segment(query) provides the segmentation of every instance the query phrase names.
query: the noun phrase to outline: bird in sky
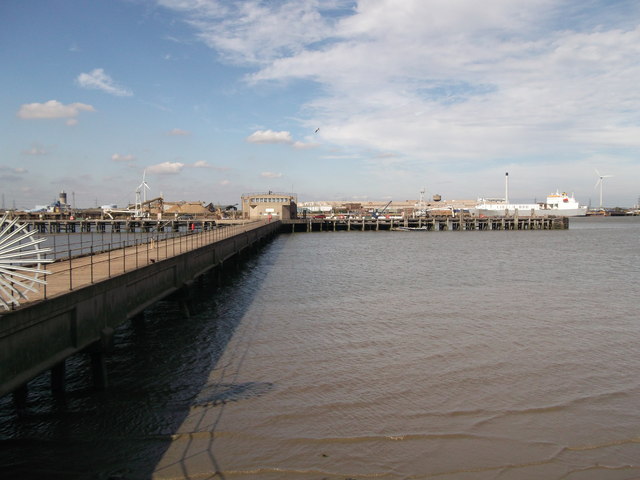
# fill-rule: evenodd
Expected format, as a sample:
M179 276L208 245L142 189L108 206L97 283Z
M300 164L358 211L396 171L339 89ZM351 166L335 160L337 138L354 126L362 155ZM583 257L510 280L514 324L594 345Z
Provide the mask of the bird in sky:
M316 129L314 133L319 133L317 132L321 129L319 127L317 128Z

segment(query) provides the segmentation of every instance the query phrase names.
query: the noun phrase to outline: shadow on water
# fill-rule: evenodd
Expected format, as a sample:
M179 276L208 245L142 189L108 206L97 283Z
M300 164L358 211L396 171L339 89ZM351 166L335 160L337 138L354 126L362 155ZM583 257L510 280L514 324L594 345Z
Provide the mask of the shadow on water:
M229 342L261 287L262 281L285 244L277 238L264 248L262 252L247 259L237 268L224 271L224 284L218 285L215 271L202 276L182 296L161 301L145 310L142 315L119 328L116 335L115 349L107 361L109 387L102 392L91 388L90 364L86 355L77 355L67 361L66 393L54 396L49 389L50 375L44 374L31 382L27 410L17 413L9 395L0 400L0 474L1 478L40 479L143 479L150 478L191 409L212 407L267 394L275 387L265 382L234 383L232 374L224 377L225 383L207 385L210 373L218 364ZM218 465L211 451L212 465Z

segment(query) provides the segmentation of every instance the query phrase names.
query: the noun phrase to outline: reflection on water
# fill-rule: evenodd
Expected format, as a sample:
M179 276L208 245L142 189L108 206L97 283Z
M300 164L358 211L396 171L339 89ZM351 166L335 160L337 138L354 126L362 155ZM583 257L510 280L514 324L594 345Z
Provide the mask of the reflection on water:
M273 383L263 382L246 382L238 384L229 384L221 383L203 387L195 400L193 408L214 406L232 401L237 401L250 398L268 393L273 387Z
M640 479L640 394L639 311L632 287L640 282L640 218L572 219L570 231L480 232L348 232L281 235L224 287L216 290L206 278L192 290L192 316L185 319L176 301L164 301L147 310L143 318L121 329L109 367L113 386L103 393L88 389L88 366L80 356L69 366L69 393L63 398L51 398L45 377L34 382L27 411L18 418L5 397L0 404L0 463L7 474L23 478L109 478L424 479Z

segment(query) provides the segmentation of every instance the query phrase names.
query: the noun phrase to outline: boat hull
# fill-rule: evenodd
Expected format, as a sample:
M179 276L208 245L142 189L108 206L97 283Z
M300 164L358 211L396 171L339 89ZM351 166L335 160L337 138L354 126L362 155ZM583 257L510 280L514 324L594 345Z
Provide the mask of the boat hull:
M588 208L586 207L566 208L547 208L549 209L541 208L490 208L492 209L479 207L472 212L481 217L506 216L512 216L516 214L520 217L537 216L563 216L568 217L585 216Z

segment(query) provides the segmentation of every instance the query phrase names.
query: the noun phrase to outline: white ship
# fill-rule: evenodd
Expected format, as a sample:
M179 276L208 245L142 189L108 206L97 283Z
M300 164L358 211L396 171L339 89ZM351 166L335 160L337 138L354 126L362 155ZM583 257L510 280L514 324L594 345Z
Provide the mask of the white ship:
M528 216L564 216L569 217L586 215L587 210L587 206L580 205L573 195L570 197L565 193L556 192L548 195L545 203L519 204L509 203L508 198L508 172L505 177L506 179L506 190L505 199L498 199L480 198L472 211L479 216L505 216L509 215Z

